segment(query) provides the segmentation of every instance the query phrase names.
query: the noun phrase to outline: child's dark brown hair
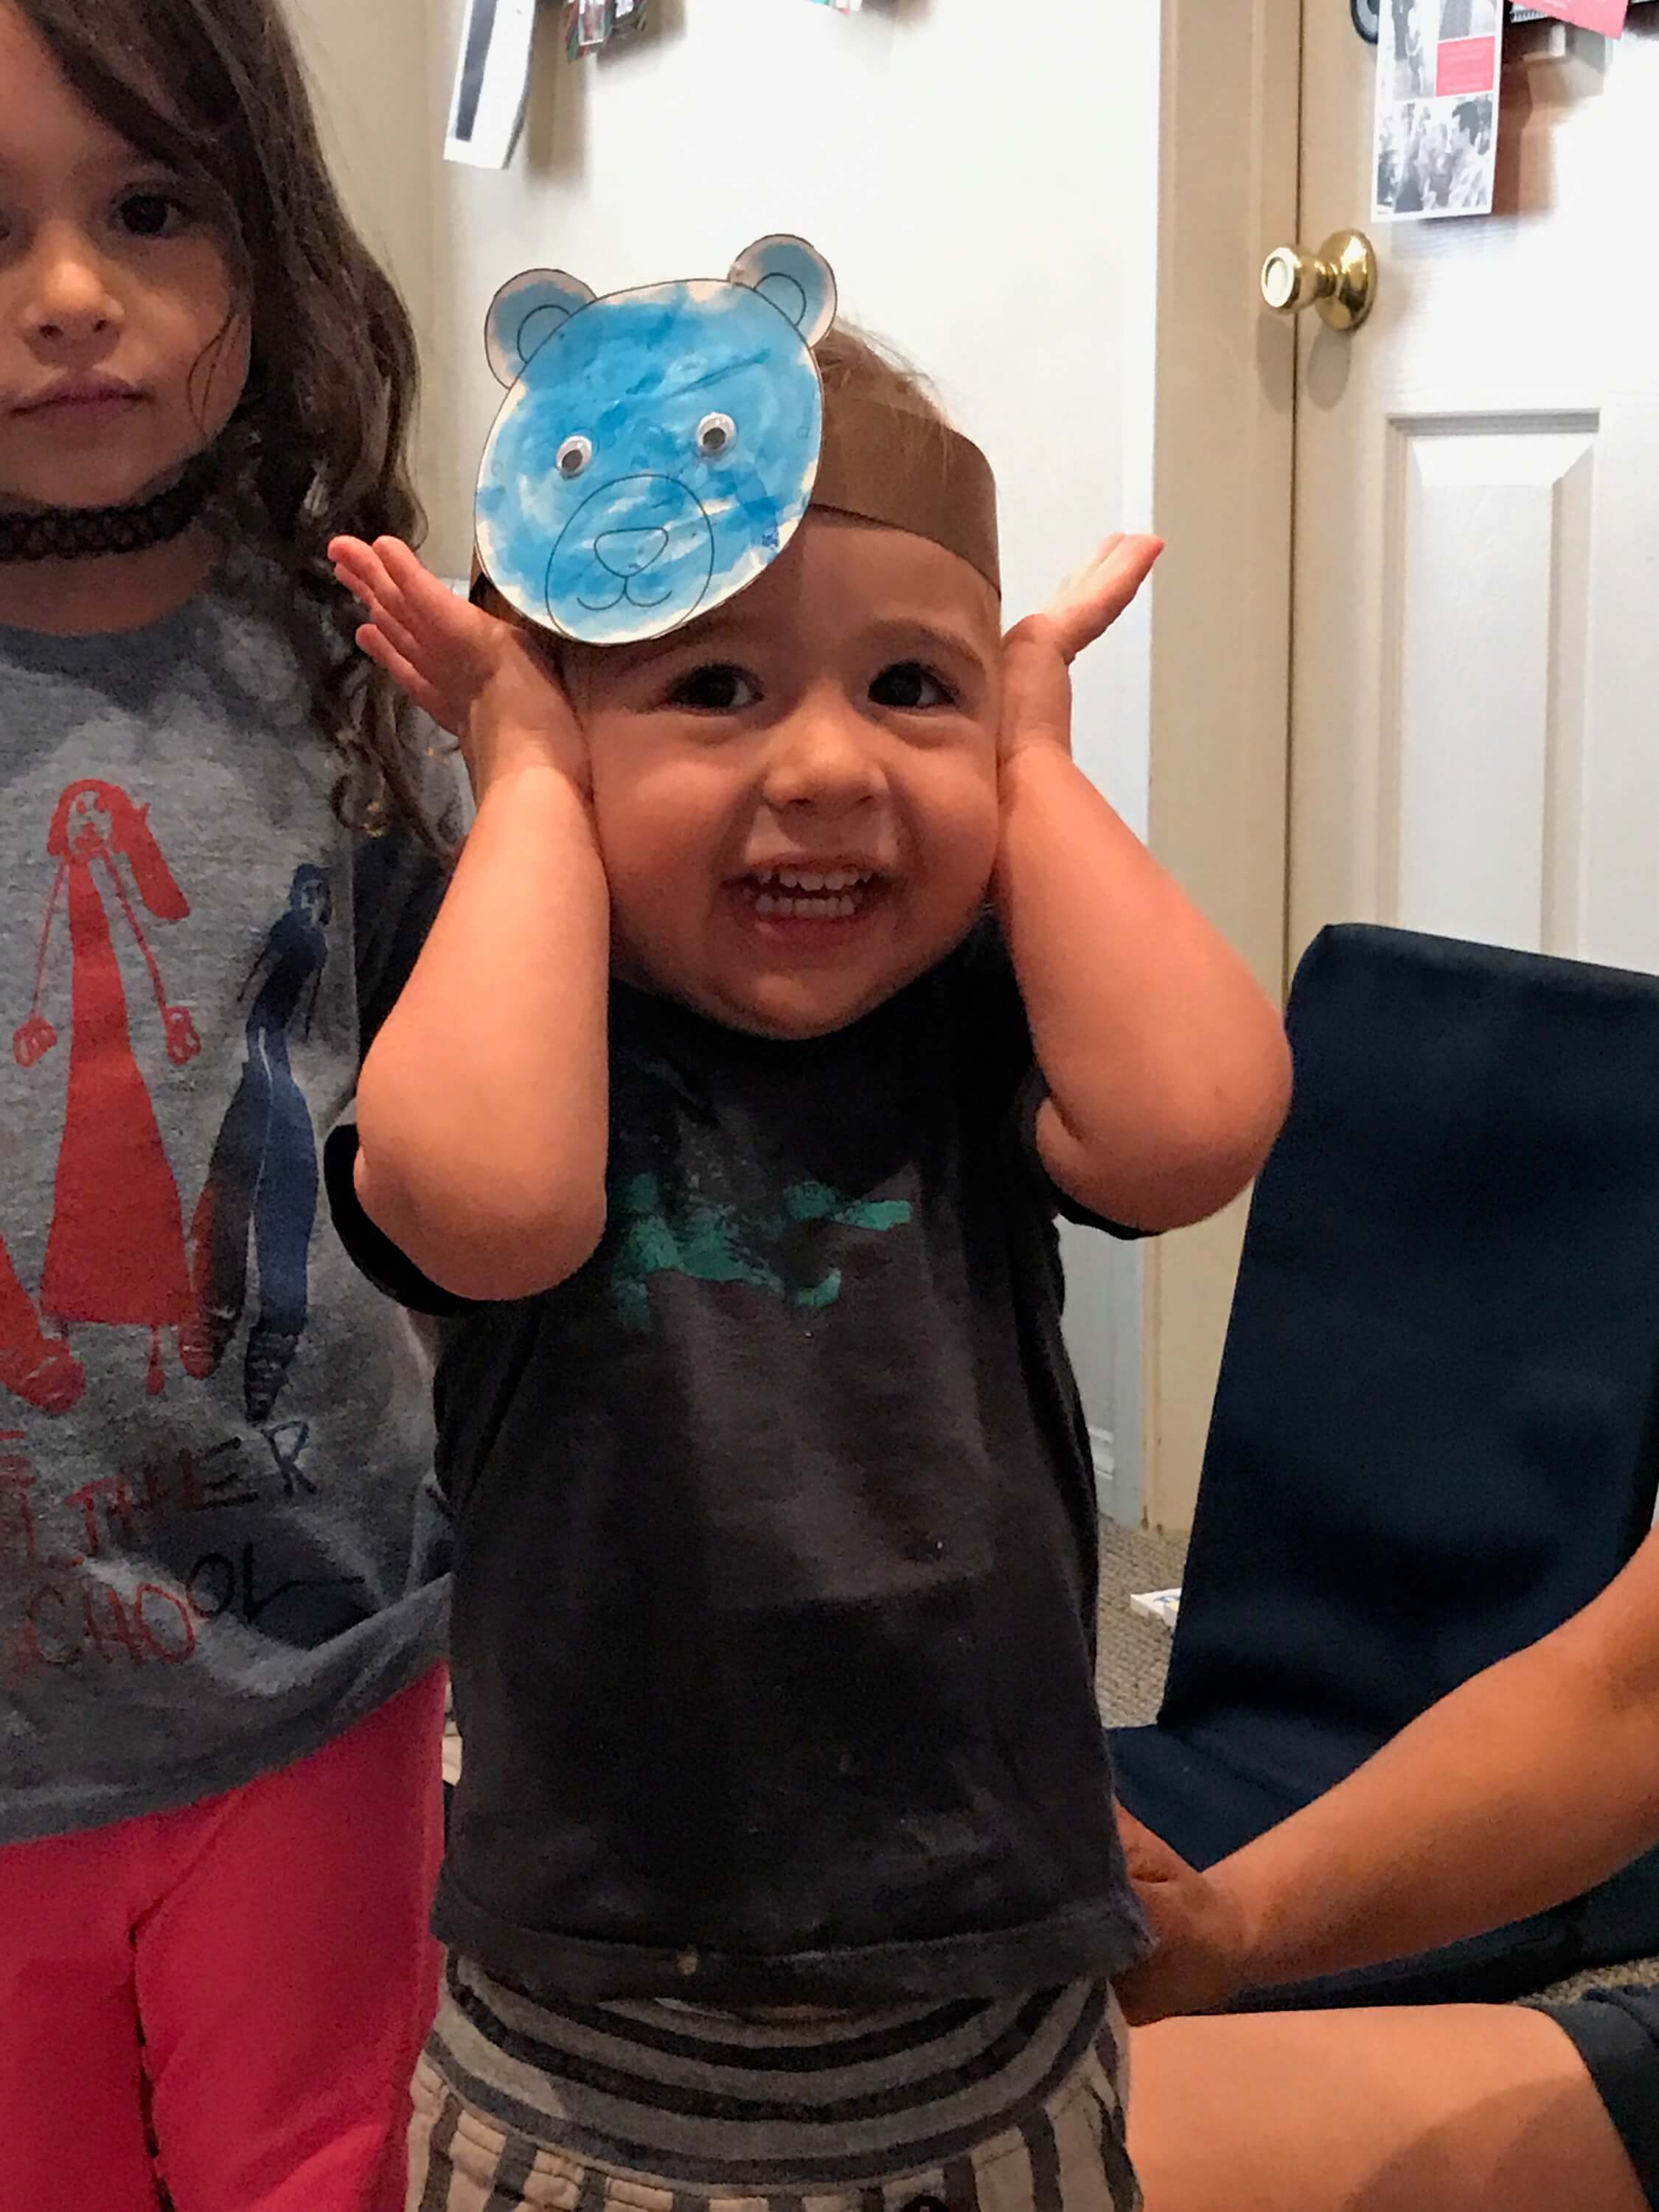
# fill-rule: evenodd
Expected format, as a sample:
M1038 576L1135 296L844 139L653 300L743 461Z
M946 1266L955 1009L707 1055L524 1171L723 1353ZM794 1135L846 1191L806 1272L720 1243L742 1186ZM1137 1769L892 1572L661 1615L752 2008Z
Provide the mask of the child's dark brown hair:
M420 538L424 522L410 477L407 449L419 378L414 334L400 297L349 220L327 170L302 67L276 0L15 0L76 94L110 128L174 173L225 240L239 308L250 318L252 361L246 394L222 439L227 521L281 563L291 583L294 640L313 682L315 720L345 760L337 801L362 817L390 810L427 835L410 716L392 684L354 647L356 613L334 581L325 548L336 533Z

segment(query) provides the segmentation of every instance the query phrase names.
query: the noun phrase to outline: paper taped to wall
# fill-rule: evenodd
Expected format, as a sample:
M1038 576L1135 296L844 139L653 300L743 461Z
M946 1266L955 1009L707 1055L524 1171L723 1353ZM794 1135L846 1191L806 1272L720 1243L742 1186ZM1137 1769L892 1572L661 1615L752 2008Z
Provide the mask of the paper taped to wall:
M1374 216L1397 219L1486 214L1492 206L1499 93L1502 16L1500 0L1386 0L1381 10L1376 117Z
M1510 18L1512 22L1526 22L1548 19L1559 20L1613 37L1622 36L1629 6L1650 4L1650 0L1547 0L1547 4L1510 7Z
M504 169L511 159L523 124L536 26L537 0L468 0L445 149L446 160L489 169Z
M648 0L567 0L566 45L568 56L573 61L586 52L602 50L616 38L645 29L648 21Z

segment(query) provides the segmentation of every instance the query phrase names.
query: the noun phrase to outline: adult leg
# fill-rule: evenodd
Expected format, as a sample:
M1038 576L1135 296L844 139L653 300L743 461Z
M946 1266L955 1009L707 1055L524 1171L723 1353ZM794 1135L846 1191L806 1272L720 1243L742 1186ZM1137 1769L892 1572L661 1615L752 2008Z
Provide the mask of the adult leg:
M437 1671L316 1754L180 1816L178 1877L139 1930L137 1985L162 2174L179 2212L403 2212L410 2078L436 2003L437 1951L426 1926L441 1850L441 1752L444 1679Z
M1129 2145L1146 2193L1146 2212L1648 2212L1649 2199L1577 2051L1563 2029L1545 2014L1519 2007L1439 2006L1231 2016L1168 2021L1133 2037Z
M0 2200L21 2212L156 2212L158 2197L144 2128L140 2044L130 1927L133 1840L143 1823L0 1849Z

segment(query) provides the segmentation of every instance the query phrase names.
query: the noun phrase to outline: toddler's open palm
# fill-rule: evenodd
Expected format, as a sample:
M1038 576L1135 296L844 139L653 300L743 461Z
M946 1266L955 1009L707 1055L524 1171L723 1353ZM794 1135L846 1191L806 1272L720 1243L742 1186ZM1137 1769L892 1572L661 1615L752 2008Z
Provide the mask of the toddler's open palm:
M587 780L586 748L572 709L552 671L516 629L463 600L430 573L413 551L398 539L382 537L372 545L349 537L333 539L329 550L339 580L363 605L369 618L357 632L357 642L434 720L460 739L476 793L508 767L550 761L586 790Z
M1004 698L1000 752L1005 761L1030 743L1058 743L1069 750L1071 736L1070 663L1114 623L1134 599L1162 550L1162 541L1147 536L1115 533L1107 538L1090 560L1063 584L1046 609L1023 620L1006 634L1004 657Z

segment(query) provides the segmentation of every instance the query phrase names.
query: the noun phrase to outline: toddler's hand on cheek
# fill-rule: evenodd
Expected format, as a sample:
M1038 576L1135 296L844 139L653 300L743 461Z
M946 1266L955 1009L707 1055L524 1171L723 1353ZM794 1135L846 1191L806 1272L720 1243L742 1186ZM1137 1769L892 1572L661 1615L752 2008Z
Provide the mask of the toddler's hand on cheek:
M415 703L460 740L476 798L505 775L550 767L562 774L586 796L590 782L586 741L556 675L521 631L463 600L434 577L402 541L383 537L373 545L341 537L329 548L338 579L365 607L369 618L356 634L360 647L392 677Z

